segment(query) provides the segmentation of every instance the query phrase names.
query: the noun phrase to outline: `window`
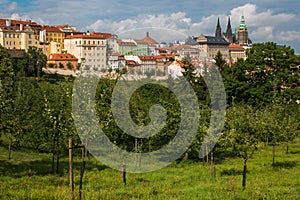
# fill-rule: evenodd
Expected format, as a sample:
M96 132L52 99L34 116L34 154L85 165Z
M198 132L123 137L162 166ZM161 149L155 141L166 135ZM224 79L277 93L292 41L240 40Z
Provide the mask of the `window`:
M31 40L31 34L28 34L28 36Z

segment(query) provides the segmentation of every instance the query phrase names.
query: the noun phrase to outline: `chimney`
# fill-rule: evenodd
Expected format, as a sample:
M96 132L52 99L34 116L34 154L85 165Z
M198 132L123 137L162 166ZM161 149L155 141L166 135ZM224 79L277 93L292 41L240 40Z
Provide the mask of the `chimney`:
M149 32L146 32L146 37L149 37Z
M87 34L89 37L90 35L90 33L88 29Z
M8 19L6 21L6 26L9 27L11 26L11 21L12 20Z

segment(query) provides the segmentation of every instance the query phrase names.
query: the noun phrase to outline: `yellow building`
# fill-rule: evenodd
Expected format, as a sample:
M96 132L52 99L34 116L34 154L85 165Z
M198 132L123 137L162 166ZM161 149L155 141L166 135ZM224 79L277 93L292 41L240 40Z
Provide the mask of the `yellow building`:
M49 50L56 50L53 52L48 52L51 53L61 53L56 49L63 49L64 47L64 41L65 35L59 28L52 26L42 26L40 32L40 41L44 43L48 43L50 46L49 45Z
M39 28L40 26L34 22L28 21L21 21L6 19L0 19L0 45L7 49L23 49L27 51L28 47L31 46L35 46L39 48L42 48L44 53L48 51L48 47L39 42Z

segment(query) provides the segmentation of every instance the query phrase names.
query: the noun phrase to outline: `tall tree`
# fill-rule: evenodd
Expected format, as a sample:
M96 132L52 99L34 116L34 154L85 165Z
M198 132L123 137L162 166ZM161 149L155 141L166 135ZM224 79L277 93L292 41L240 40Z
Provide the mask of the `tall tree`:
M219 68L221 71L223 67L224 67L226 63L226 61L223 57L222 53L221 53L219 49L218 51L215 57L214 56L215 64L218 68L219 66Z
M233 96L238 103L243 101L255 105L273 103L277 97L286 100L286 102L294 102L300 98L299 60L294 53L294 50L289 47L276 45L276 43L268 42L269 43L254 44L253 47L246 51L247 56L246 60L241 59L231 67L227 66L221 71L228 95L228 102L232 102L232 98Z
M27 76L32 77L41 77L42 73L42 68L46 66L47 59L46 55L43 54L42 49L38 48L34 46L30 46L27 51L24 58L25 64L25 71Z
M1 112L0 119L0 133L4 132L7 137L9 141L9 153L8 157L10 160L11 153L11 149L13 141L14 130L16 126L15 126L17 122L14 116L14 101L15 97L14 90L14 73L12 64L8 54L6 50L2 47L0 47L0 108Z

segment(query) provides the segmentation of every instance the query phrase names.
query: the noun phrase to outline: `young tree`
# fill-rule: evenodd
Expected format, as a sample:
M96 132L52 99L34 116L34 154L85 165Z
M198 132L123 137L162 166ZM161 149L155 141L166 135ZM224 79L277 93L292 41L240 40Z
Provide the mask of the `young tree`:
M227 113L226 120L225 129L222 136L220 140L220 144L225 146L231 149L233 153L242 158L244 162L243 173L242 186L244 190L246 186L247 162L248 160L256 148L258 142L259 142L256 131L255 126L255 121L253 115L254 112L252 107L243 105L236 106L235 104L230 108L229 108Z

